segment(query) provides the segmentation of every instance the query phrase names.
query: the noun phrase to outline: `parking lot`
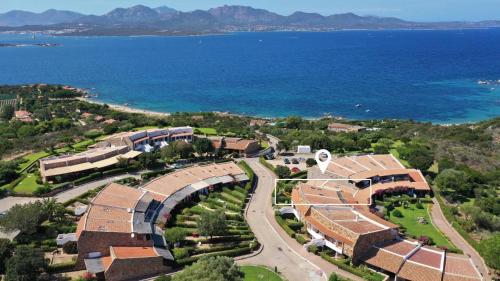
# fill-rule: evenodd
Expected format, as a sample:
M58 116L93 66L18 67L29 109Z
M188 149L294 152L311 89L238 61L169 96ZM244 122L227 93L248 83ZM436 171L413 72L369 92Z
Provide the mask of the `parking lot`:
M270 160L266 160L275 167L278 165L285 166L286 166L292 170L293 168L297 168L301 171L307 169L306 164L306 159L310 158L314 158L314 154L295 154L292 156L279 156L275 159ZM295 159L300 163L296 164L292 163L292 159ZM284 163L285 159L288 159L289 163L289 164Z

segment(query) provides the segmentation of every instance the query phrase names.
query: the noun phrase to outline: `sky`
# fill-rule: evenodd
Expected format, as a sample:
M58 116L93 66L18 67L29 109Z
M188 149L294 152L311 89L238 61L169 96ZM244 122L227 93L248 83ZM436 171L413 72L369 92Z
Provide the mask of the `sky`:
M408 20L423 21L440 21L461 20L474 21L492 19L500 19L500 0L246 0L123 0L0 0L0 13L12 10L24 10L36 12L40 12L51 8L76 11L81 13L101 15L117 7L129 7L139 4L154 7L166 5L181 11L191 11L197 9L207 9L224 5L245 5L269 10L287 16L295 11L316 12L325 15L340 13L351 12L362 15L371 15L396 17Z

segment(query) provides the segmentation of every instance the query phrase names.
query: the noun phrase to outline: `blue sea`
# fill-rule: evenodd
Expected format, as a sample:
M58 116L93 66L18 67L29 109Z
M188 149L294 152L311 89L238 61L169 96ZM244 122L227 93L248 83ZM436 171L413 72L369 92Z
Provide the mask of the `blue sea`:
M477 80L500 80L500 29L485 30L397 31L343 31L323 33L303 32L241 33L222 35L175 37L64 37L38 36L34 41L30 35L0 35L0 43L59 43L58 47L44 47L32 46L0 48L0 84L37 83L60 83L91 89L98 94L98 101L163 112L191 111L222 111L266 117L297 115L312 118L329 114L355 119L389 118L410 119L440 123L456 123L481 120L500 115L500 85L479 85Z

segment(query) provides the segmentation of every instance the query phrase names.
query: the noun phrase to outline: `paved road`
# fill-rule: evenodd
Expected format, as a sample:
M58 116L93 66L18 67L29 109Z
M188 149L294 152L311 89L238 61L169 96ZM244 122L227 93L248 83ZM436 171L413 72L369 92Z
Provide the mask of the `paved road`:
M0 199L0 213L8 211L12 207L17 204L24 204L34 202L38 200L40 200L40 198L30 197L5 197L7 198Z
M433 222L435 226L439 228L451 241L455 246L463 251L467 255L471 258L473 262L476 266L479 271L487 281L491 280L488 269L483 260L476 250L466 242L463 238L450 224L446 219L443 214L438 201L434 197L433 201L434 203L430 213Z
M88 191L115 181L130 177L132 177L140 179L140 173L135 173L133 174L125 174L107 178L85 184L79 186L57 194L54 197L57 201L63 203L72 199Z
M260 243L264 245L263 251L259 254L253 257L238 261L239 264L245 264L266 265L272 268L276 266L281 273L290 281L318 281L327 280L327 276L333 272L353 280L363 280L347 272L342 271L335 266L325 261L321 258L308 252L298 243L287 235L275 221L271 198L274 187L274 182L275 176L258 162L258 159L245 159L257 175L259 179L258 186L249 205L247 215L247 220L250 226Z
M59 202L63 203L80 195L88 191L109 183L129 177L140 178L140 173L134 173L132 174L127 174L110 177L100 180L81 185L58 194L53 197ZM0 213L7 211L15 205L18 204L24 204L34 202L42 199L35 197L17 197L11 196L1 199L0 200Z

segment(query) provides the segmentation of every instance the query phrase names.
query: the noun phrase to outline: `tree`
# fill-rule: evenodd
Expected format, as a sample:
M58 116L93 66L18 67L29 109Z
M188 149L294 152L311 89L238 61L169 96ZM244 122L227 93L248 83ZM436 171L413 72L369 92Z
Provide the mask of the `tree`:
M42 203L37 201L37 202L25 204L22 205L18 204L14 205L4 216L0 218L0 229L10 232L11 231L19 230L22 234L32 234L36 233L41 223L46 217L44 213Z
M173 276L172 281L190 281L194 280L201 281L243 281L243 274L232 258L221 256L216 257L206 257L202 258L192 265L186 268L181 272Z
M308 158L306 161L306 165L307 167L311 167L315 165L316 165L316 160L312 158Z
M156 155L154 153L148 152L146 152L139 155L138 160L143 168L150 168L154 167L157 163Z
M500 245L500 234L496 234L491 237L491 238L481 241L480 245L481 253L484 258L487 265L499 271L500 267L500 247L497 245Z
M435 182L441 193L446 196L450 196L452 200L456 200L461 197L470 195L472 191L469 185L468 177L465 172L453 169L447 169L442 172L436 177Z
M428 147L420 143L411 143L404 146L398 147L398 152L400 153L400 157L408 161L411 166L417 169L424 171L428 170L432 165L434 161L433 151Z
M17 163L11 161L7 162L1 162L0 160L0 184L3 184L8 183L12 181L18 177L17 167Z
M188 143L184 141L175 141L162 148L160 152L162 158L165 159L171 159L177 157L183 158L187 158L191 155L194 150L192 144Z
M275 172L276 174L280 179L287 178L291 175L291 172L289 168L285 166L279 165L277 167L276 165Z
M48 266L46 260L45 260L43 251L41 249L29 247L29 246L22 245L17 247L14 254L7 262L7 268L5 278L6 281L17 281L40 280L40 275L45 272Z
M4 106L0 108L0 119L2 119L6 121L9 121L14 115L15 110L13 106L11 105L4 105Z
M180 242L184 240L186 236L186 233L184 229L178 227L174 227L166 230L164 235L167 242L174 244Z
M6 239L0 239L0 274L4 274L6 269L5 265L8 259L12 256L14 247L10 240Z
M284 151L288 151L290 148L290 143L287 141L282 140L278 142L276 146L278 147L276 147L278 151L279 152L280 152L284 150Z
M210 236L210 238L217 235L225 235L227 227L226 222L226 218L225 214L223 210L217 210L213 212L207 211L202 213L197 221L197 227L200 234L204 236Z
M211 141L209 139L205 138L198 138L194 143L194 147L195 151L200 155L203 155L208 153L212 153L214 152L214 148Z

